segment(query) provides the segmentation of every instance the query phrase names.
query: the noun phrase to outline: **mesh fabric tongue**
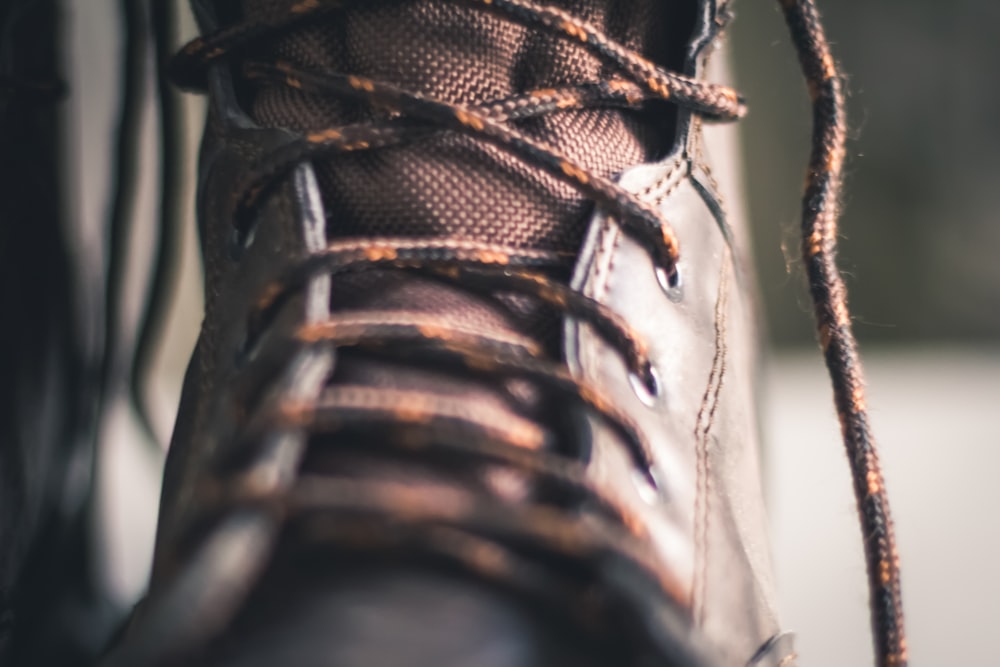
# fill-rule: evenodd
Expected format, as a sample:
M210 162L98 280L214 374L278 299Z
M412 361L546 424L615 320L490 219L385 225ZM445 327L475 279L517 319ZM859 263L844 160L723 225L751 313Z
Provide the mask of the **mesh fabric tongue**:
M593 206L573 189L512 156L467 137L441 132L400 147L340 156L315 166L326 204L329 237L410 236L463 238L529 248L577 252ZM453 103L471 106L535 89L604 80L614 73L578 45L479 8L442 0L374 2L295 29L273 42L264 58L280 59L305 68L361 75ZM655 115L611 109L562 112L518 123L520 130L552 146L582 166L604 176L614 176L628 166L648 160L668 147L672 122L660 108ZM522 317L456 288L407 276L368 273L364 278L339 279L333 284L333 310L423 311L476 327L552 338L554 318L535 311ZM658 62L674 61L681 40L664 37L680 29L678 7L693 4L682 0L564 0L556 4ZM307 131L372 119L374 112L363 105L304 93L284 86L257 88L251 110L258 124ZM389 373L367 362L341 364L337 373L354 383L418 387L439 393L479 393L484 400L498 401L490 392L447 377ZM244 19L263 20L282 15L295 0L242 0Z
M378 235L455 236L527 247L576 251L582 238L590 206L575 190L541 174L540 170L473 140L443 133L407 146L338 158L318 170L327 197L331 237ZM450 102L470 106L534 89L606 79L612 72L577 45L477 7L440 0L408 2L375 2L294 31L276 43L272 55L300 66L361 75ZM589 110L555 114L521 123L521 129L603 176L610 176L651 156L665 144L654 124L618 110ZM625 44L663 63L668 20L679 13L662 0L565 0L559 4L574 15L587 20ZM262 125L311 130L372 118L368 109L326 98L308 97L293 89L278 86L261 90L254 99L253 113ZM266 19L294 0L243 0L247 19Z

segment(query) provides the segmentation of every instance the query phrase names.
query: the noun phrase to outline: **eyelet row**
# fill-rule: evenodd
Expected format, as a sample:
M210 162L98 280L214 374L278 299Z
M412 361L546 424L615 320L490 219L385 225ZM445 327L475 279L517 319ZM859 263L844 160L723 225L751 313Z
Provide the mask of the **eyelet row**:
M672 274L662 267L657 267L655 270L656 279L661 288L669 300L675 303L681 302L684 296L683 283L680 267L679 265L674 267Z
M660 375L655 366L650 363L642 372L630 371L628 377L630 386L641 403L649 408L654 408L662 390ZM632 480L639 496L646 504L653 505L665 501L665 489L656 466L645 471L635 470ZM680 303L684 298L683 282L679 265L671 273L659 266L655 270L656 279L667 298L674 303Z

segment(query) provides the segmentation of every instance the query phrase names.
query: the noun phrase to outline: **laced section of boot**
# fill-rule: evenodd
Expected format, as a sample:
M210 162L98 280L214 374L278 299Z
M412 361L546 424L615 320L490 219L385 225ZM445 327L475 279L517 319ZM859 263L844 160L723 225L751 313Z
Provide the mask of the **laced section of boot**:
M252 442L277 429L301 429L313 436L340 435L336 447L360 447L482 464L500 464L556 488L594 513L567 512L558 504L511 504L447 493L425 494L391 482L301 477L281 495L263 493L245 479L221 492L217 510L254 506L271 508L286 521L305 518L311 537L350 550L418 549L453 563L476 575L571 604L583 626L631 611L648 639L658 634L639 597L626 595L609 574L609 563L624 564L650 586L644 594L684 603L684 594L643 547L644 527L612 498L606 497L587 481L582 452L554 445L552 432L527 413L522 420L469 412L467 404L413 392L334 384L312 402L281 400L276 408L254 416L242 441ZM457 105L354 74L303 69L289 63L250 60L253 46L353 4L351 0L301 0L279 19L234 25L190 42L171 63L174 79L186 87L203 87L205 71L212 63L239 60L244 78L359 102L388 113L387 119L309 131L260 159L234 196L235 228L242 239L249 236L255 210L273 187L299 163L351 152L379 150L439 131L458 133L494 147L574 187L612 217L648 251L669 284L676 284L680 244L668 222L654 209L619 186L571 161L552 147L515 129L510 122L563 110L608 107L636 108L651 100L668 101L711 120L732 121L744 115L744 102L731 89L666 71L564 11L523 0L443 0L488 11L580 45L619 73L608 81L536 90L475 106ZM854 479L868 562L877 663L896 666L906 662L896 549L882 477L865 410L863 381L842 281L835 266L837 214L845 136L842 86L812 1L781 0L813 97L815 130L803 212L803 244L817 320ZM567 260L560 253L453 239L383 237L341 240L295 267L262 294L251 317L251 336L263 335L271 314L314 277L391 270L431 277L483 295L517 294L587 323L621 355L632 373L655 392L656 377L643 341L613 311L549 276ZM335 314L327 321L302 327L292 342L410 362L414 357L510 388L512 381L527 381L554 397L583 407L614 429L654 489L662 485L642 433L598 389L576 379L531 340L413 317L369 311ZM572 575L557 576L540 562L571 564Z

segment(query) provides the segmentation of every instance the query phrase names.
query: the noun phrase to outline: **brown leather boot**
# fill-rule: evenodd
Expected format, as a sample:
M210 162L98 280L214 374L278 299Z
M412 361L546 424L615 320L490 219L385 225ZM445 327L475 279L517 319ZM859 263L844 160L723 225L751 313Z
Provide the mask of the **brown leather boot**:
M721 123L743 115L743 103L724 83L721 35L729 18L728 3L690 0L562 0L550 6L524 0L319 1L315 0L194 1L204 36L188 45L173 64L182 84L208 90L210 107L199 172L199 221L206 266L206 319L188 374L167 468L150 592L108 664L315 665L791 665L796 658L776 615L758 468L755 377L757 335L732 129ZM796 28L802 51L820 47L808 22ZM792 21L815 15L811 2L788 3Z

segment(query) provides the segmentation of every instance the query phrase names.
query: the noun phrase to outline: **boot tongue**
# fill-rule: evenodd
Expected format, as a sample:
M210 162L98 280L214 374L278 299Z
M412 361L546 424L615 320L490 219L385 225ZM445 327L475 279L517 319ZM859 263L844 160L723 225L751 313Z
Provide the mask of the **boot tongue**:
M584 236L593 205L572 188L515 157L475 139L441 131L401 146L340 156L314 164L326 206L328 238L387 236L459 238L518 247L576 253ZM302 68L358 75L455 104L473 106L537 89L600 81L612 73L578 45L477 7L439 0L378 2L329 15L313 24L299 26L269 43L268 52L254 55L265 60L281 60ZM409 275L376 272L335 279L331 307L334 312L423 313L484 332L525 335L557 347L558 317L537 310L519 314L460 289ZM590 171L608 178L668 147L670 118L617 109L566 111L520 122L517 129L547 144ZM376 119L378 113L359 103L306 94L291 87L274 85L257 88L250 109L258 124L306 132ZM662 62L666 14L676 10L662 0L564 0L559 6L607 32L614 39ZM371 386L420 388L438 394L462 395L497 404L502 401L490 387L441 375L431 376L343 355L338 366L338 381ZM243 19L262 22L285 15L295 0L242 0Z
M386 236L447 236L531 248L576 252L582 240L592 205L575 190L507 153L467 137L444 132L399 147L338 157L316 167L326 199L329 237ZM406 2L378 2L352 9L291 32L272 43L266 56L302 67L360 75L455 104L472 106L537 89L599 81L612 73L579 45L477 7L437 0ZM519 130L551 146L585 168L606 177L648 159L665 146L663 113L658 118L618 109L567 111L518 123ZM607 32L611 37L662 62L668 10L673 3L656 0L564 0L555 4ZM376 118L371 110L361 105L307 95L282 85L258 89L251 110L258 124L307 131ZM283 14L295 0L242 0L246 20L263 20Z

